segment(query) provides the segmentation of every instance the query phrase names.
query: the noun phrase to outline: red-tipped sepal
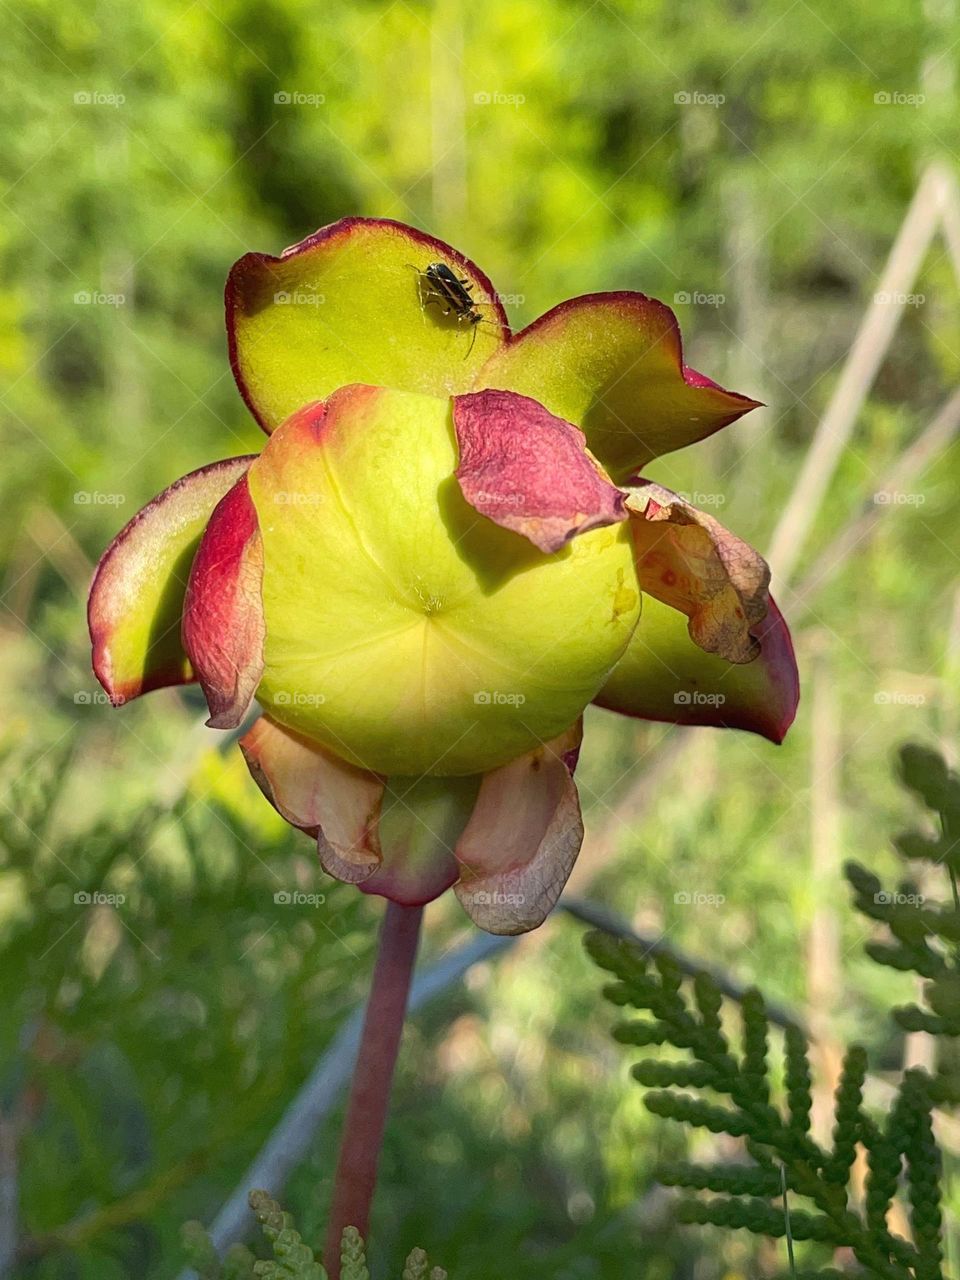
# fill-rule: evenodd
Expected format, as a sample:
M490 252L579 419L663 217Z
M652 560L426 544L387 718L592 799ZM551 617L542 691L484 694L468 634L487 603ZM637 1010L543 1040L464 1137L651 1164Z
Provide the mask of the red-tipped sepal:
M94 672L113 702L118 705L156 688L188 682L196 677L181 643L181 614L190 569L201 535L216 505L254 460L249 455L215 463L184 476L148 504L118 534L100 560L90 592L88 610Z
M193 563L184 603L182 641L208 701L210 727L225 729L239 727L248 711L263 673L265 629L262 601L263 551L256 510L249 493L247 479L244 475L219 503L206 528Z

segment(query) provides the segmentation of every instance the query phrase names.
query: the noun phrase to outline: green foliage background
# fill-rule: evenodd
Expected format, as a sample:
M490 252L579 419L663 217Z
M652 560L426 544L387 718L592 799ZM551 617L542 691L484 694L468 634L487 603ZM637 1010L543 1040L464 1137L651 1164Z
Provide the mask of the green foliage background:
M923 167L935 157L957 167L959 23L951 3L638 0L329 1L155 0L148 5L7 0L0 61L0 422L5 436L0 477L0 738L3 742L0 885L0 1119L20 1127L21 1280L119 1280L175 1274L180 1222L215 1212L345 1014L363 997L378 907L320 876L308 849L267 812L232 749L217 752L192 694L162 692L117 714L101 704L89 667L82 607L91 565L119 525L170 480L214 458L260 447L226 365L220 294L229 264L250 247L275 252L327 221L355 213L403 218L453 242L485 266L521 324L568 295L614 287L714 299L677 305L691 364L769 404L715 440L658 463L650 474L675 488L706 495L725 522L762 548L768 543ZM840 899L844 855L889 872L886 837L906 808L889 781L892 747L906 736L956 745L960 667L960 446L952 445L828 581L782 606L795 625L806 699L785 747L703 731L680 734L593 714L580 776L589 827L578 888L799 1010L808 998L811 924ZM406 1043L371 1247L374 1267L422 1243L462 1280L499 1274L568 1280L774 1274L783 1260L737 1238L679 1233L651 1172L658 1159L690 1155L647 1114L608 1038L596 980L572 923L560 917L413 1023ZM956 384L960 360L958 282L938 241L817 521L799 575L883 485L888 470ZM841 913L841 1001L822 1011L831 1034L861 1038L894 1068L904 1048L879 1011L902 976L881 975L860 956L864 925ZM331 1124L285 1197L305 1235L319 1237L336 1131ZM836 868L811 874L811 812L821 804L838 826ZM427 954L438 954L467 934L456 907L442 900L428 912ZM277 906L272 894L295 887L326 898L320 907ZM73 895L98 890L126 897L117 907L78 906ZM632 787L651 768L656 783L638 804ZM837 733L836 757L823 755L823 723ZM76 301L81 294L122 295L122 303Z

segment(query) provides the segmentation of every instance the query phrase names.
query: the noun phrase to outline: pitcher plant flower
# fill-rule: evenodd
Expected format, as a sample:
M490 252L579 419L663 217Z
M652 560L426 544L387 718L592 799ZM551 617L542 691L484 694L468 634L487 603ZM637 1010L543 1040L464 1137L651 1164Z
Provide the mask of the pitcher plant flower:
M115 704L163 686L199 681L215 728L238 729L256 700L261 713L239 743L254 779L285 820L314 837L326 872L401 905L421 905L452 887L471 919L491 933L519 933L538 926L554 906L579 852L584 830L574 777L584 709L591 703L640 718L750 730L779 743L792 721L798 698L797 672L787 626L768 593L769 571L759 555L712 517L641 474L653 459L703 439L758 405L684 365L677 319L663 303L631 291L571 298L515 334L486 275L446 243L397 222L351 217L319 231L278 256L249 252L232 267L225 294L230 360L240 393L268 437L261 454L217 461L179 480L135 516L102 557L88 602L95 672Z

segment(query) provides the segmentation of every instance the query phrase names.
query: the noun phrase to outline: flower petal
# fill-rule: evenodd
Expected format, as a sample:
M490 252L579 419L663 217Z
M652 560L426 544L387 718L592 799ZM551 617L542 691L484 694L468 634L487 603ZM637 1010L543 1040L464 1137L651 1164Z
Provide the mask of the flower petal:
M378 828L385 783L381 777L348 764L315 743L265 717L261 716L239 743L251 773L265 796L288 822L317 836L321 864L332 876L350 883L360 883L375 871L381 860Z
M182 640L204 692L211 715L207 722L210 727L227 729L239 727L248 712L264 668L265 627L262 602L263 547L256 513L245 474L220 502L211 517L194 558L184 603Z
M683 364L680 330L674 313L662 303L633 291L582 296L566 301L539 318L492 354L476 386L505 388L536 397L553 413L583 428L589 448L617 480L631 473L649 460L702 439L758 406L759 402L727 390Z
M322 405L307 406L275 431L249 473L250 492L258 511L264 547L265 670L256 697L273 719L316 740L355 765L384 775L473 776L505 764L562 732L599 691L626 644L639 616L640 595L628 522L583 533L559 555L545 556L524 538L481 517L465 500L455 477L458 456L450 400L360 386L339 389Z
M623 496L587 452L582 431L548 412L537 400L507 391L489 390L455 397L453 415L460 457L456 474L464 497L480 514L524 536L547 555L557 551L580 532L626 520Z
M531 930L541 924L558 899L579 852L584 832L577 790L572 775L583 726L578 722L569 732L547 744L483 777L476 805L456 848L462 876L454 891L468 915L481 928L496 934L517 934Z
M194 673L181 645L180 624L183 600L191 564L202 532L216 504L252 463L251 455L217 462L183 477L140 511L115 538L101 558L92 585L88 605L88 621L93 647L93 669L113 702L117 705L156 688L193 681Z
M623 658L619 661L595 702L602 707L639 718L688 725L705 725L746 730L780 744L794 719L799 699L798 672L789 630L773 599L769 598L767 617L753 629L760 646L760 657L748 664L732 664L699 648L690 638L684 615L651 597L644 596L642 616Z
M648 481L635 480L628 491L627 500L635 549L638 580L643 591L688 616L691 639L705 651L715 653L734 663L749 663L757 657L760 646L751 631L766 616L770 570L761 556L712 517L698 510L674 493Z
M487 277L456 250L423 232L390 220L349 218L323 228L278 256L248 253L233 266L226 287L226 313L231 364L241 393L262 428L269 432L307 402L325 398L338 387L358 382L444 396L470 388L478 370L509 333L506 317ZM421 274L434 261L447 265L470 293L484 322L475 325L445 310Z
M453 885L458 880L459 868L454 852L457 842L471 814L481 780L475 776L455 778L390 778L384 795L380 828L380 843L383 861L374 874L360 884L362 892L381 895L403 905L421 905L433 900Z

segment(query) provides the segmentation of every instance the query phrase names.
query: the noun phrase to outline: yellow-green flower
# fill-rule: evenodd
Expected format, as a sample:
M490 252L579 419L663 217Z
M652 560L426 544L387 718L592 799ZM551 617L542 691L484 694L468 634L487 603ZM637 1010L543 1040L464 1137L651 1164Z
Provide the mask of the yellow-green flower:
M557 899L580 848L583 830L574 776L583 709L591 702L645 718L750 729L779 742L796 712L797 676L788 631L767 590L769 575L763 559L714 520L638 474L648 460L703 438L756 405L684 366L676 318L664 304L632 292L571 299L514 335L486 276L449 246L399 223L352 218L323 229L278 257L248 253L232 269L226 290L231 363L244 399L269 437L261 454L214 463L180 480L135 517L104 554L90 595L95 672L116 703L161 686L199 680L216 728L237 728L256 699L263 712L240 743L252 774L285 819L314 835L327 872L404 904L425 902L452 886L475 922L494 932L521 932L540 923ZM456 283L445 293L425 269L439 262Z

